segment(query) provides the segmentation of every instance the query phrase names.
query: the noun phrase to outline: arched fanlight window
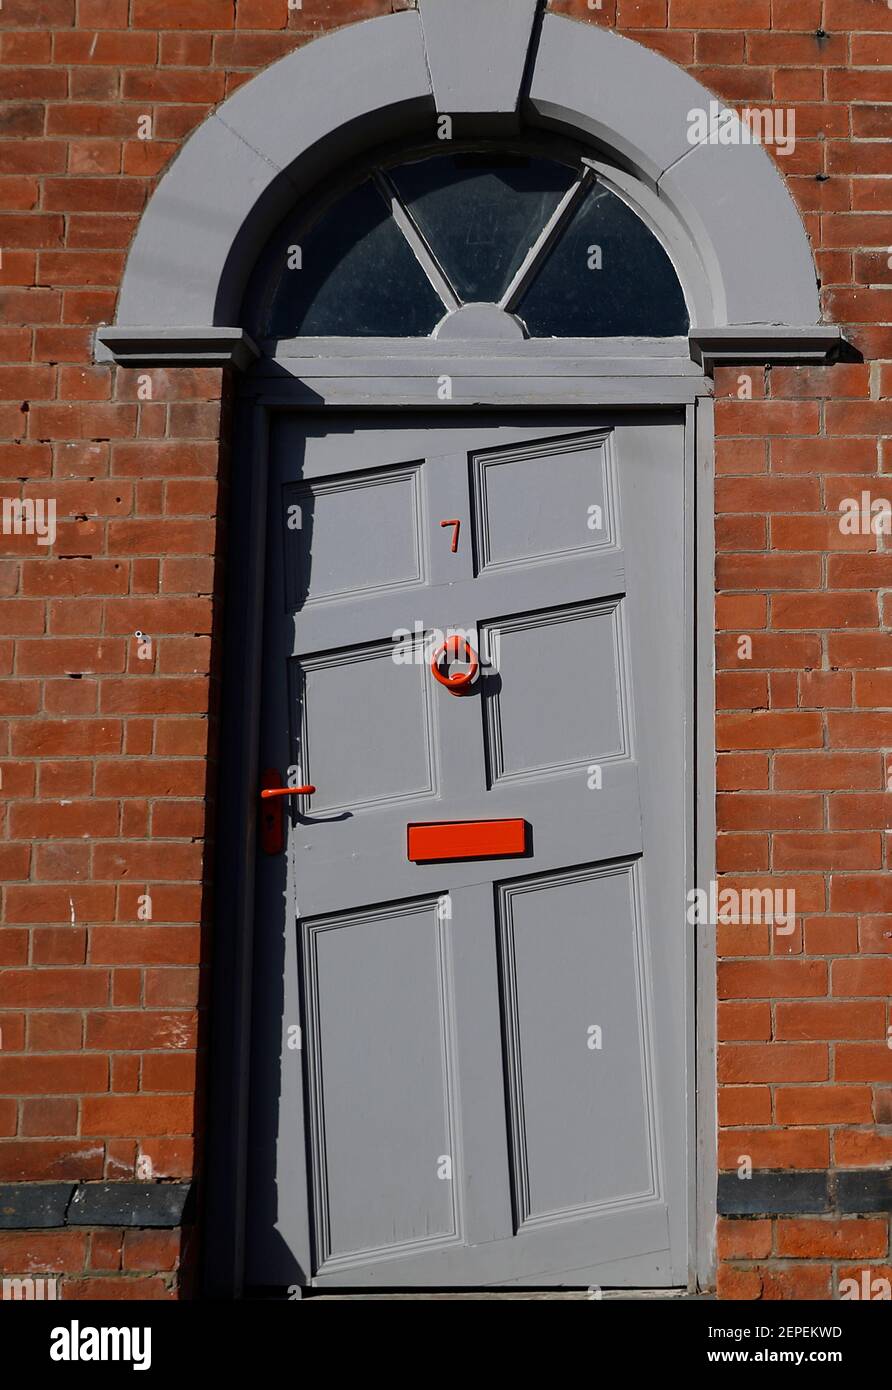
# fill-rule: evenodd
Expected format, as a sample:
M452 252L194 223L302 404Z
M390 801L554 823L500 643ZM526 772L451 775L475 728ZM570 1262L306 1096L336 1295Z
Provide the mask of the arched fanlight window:
M352 189L293 212L270 240L252 280L253 330L261 337L424 337L436 334L445 319L467 304L493 304L516 320L529 338L597 338L627 336L675 336L687 334L690 320L680 279L661 240L630 204L604 184L584 159L573 163L542 156L476 150L423 156L398 164L373 168Z

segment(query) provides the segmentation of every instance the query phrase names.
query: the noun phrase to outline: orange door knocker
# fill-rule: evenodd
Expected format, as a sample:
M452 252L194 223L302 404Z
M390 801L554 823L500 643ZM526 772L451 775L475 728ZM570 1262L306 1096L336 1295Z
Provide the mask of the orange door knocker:
M479 662L477 656L467 639L456 634L452 634L435 650L431 664L431 670L436 680L456 695L465 693L476 679L479 672ZM454 665L460 668L453 670Z

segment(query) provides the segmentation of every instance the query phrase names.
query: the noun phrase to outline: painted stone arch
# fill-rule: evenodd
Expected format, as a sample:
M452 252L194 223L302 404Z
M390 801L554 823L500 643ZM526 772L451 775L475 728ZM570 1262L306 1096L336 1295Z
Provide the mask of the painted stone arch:
M689 267L696 265L692 349L697 360L746 360L748 343L753 360L824 360L839 331L821 324L817 281L808 238L783 179L763 146L753 143L690 142L691 112L703 111L715 121L716 97L667 59L610 30L538 11L537 0L419 0L419 8L351 25L295 51L241 87L194 133L162 180L148 205L129 255L114 326L99 330L99 352L122 363L249 363L256 350L239 322L240 307L248 277L263 246L292 205L326 175L377 145L435 130L438 116L449 115L458 133L514 134L523 129L557 132L605 153L636 189Z

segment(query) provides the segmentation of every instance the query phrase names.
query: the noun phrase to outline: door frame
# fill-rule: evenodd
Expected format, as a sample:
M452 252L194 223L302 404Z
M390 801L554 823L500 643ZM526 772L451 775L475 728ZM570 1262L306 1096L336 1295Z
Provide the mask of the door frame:
M689 645L688 678L686 876L689 887L706 885L716 877L714 630L714 433L712 384L672 342L646 345L647 356L616 358L594 344L543 343L517 357L503 358L483 344L416 344L387 358L343 354L334 344L314 344L313 356L266 358L239 380L235 393L223 634L219 796L217 821L208 1102L202 1213L203 1295L212 1298L241 1298L244 1284L246 1203L248 1179L254 892L266 534L269 424L273 411L331 411L333 425L341 415L403 408L435 414L529 410L586 413L605 408L643 411L675 406L685 416L685 624ZM716 1080L716 956L714 927L700 927L685 936L689 1008L686 1043L688 1070L688 1288L691 1293L714 1285L717 1163ZM442 374L451 377L453 398L441 402L434 388Z

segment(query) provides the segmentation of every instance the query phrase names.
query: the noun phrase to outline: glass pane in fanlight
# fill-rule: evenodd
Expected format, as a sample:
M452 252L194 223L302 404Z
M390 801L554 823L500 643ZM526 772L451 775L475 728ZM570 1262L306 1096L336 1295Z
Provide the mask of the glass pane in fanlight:
M586 195L515 309L532 337L673 336L688 334L689 317L682 288L671 260L657 237L625 202L603 186L596 185Z
M446 309L393 218L387 203L368 181L332 205L312 227L290 241L286 234L279 239L283 267L273 297L267 332L273 337L314 336L348 336L417 337L430 335ZM289 269L289 260L300 263Z
M430 158L389 170L388 175L423 234L462 302L498 302L525 256L577 176L573 170L555 162L531 157L458 154Z

